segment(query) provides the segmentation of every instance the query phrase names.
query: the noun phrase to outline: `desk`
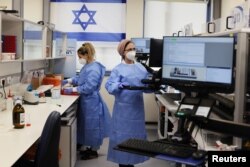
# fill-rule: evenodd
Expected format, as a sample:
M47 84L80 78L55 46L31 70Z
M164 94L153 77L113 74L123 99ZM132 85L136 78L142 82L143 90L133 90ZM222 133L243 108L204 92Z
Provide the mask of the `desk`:
M178 108L178 103L167 97L164 97L160 94L156 94L156 100L159 106L158 126L158 132L159 138L167 138L169 134L170 135L173 135L174 132L176 132L178 125L178 120L174 115ZM170 122L174 125L173 130L172 132L168 132L168 121L172 121ZM164 112L165 117L163 122L162 121L161 120L161 113ZM162 123L164 124L164 130L163 135L160 130L162 125ZM164 110L164 111L161 110L163 106Z
M14 129L12 123L12 111L4 111L0 112L0 155L1 159L0 166L3 167L9 167L15 163L23 154L40 136L42 132L45 123L50 113L54 110L60 112L60 114L64 113L67 109L69 107L78 99L78 96L66 96L62 95L60 99L55 99L47 98L47 103L42 103L38 105L23 105L25 110L25 114L26 118L30 117L31 126L20 129Z

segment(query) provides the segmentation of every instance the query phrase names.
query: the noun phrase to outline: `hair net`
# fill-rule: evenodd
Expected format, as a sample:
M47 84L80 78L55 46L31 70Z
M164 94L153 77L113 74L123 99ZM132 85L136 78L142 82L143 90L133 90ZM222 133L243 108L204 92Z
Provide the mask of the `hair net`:
M122 56L124 55L125 47L131 42L133 41L127 39L123 39L119 44L117 49L118 53Z

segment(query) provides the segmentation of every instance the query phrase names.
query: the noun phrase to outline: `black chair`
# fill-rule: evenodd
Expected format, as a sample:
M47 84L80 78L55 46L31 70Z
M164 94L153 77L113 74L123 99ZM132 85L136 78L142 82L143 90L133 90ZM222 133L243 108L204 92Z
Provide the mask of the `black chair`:
M15 167L59 167L59 161L58 157L59 147L60 136L61 124L61 120L60 113L56 111L53 111L49 116L47 119L45 124L40 138L38 142L38 146L36 152L34 161L30 161L23 158L21 158L12 166Z

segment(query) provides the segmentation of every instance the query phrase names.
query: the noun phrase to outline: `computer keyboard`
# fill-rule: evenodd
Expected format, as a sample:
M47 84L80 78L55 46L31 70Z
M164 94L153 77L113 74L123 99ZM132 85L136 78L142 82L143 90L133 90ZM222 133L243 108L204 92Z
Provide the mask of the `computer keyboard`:
M172 156L183 158L187 158L192 156L192 153L196 151L196 149L189 147L187 147L177 146L173 144L169 144L158 142L152 142L140 139L129 139L125 141L118 145L119 148L131 150L144 152L147 153L152 153L156 155L162 154Z

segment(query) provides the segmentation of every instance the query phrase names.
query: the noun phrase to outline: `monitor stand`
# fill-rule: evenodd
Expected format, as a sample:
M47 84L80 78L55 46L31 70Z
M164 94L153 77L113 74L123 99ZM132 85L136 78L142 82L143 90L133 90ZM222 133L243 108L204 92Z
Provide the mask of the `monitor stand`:
M178 117L178 128L176 133L172 136L172 140L177 140L178 142L189 143L191 138L192 128L188 131L188 126L192 123L189 118L195 115L206 117L208 117L215 102L213 99L211 99L207 98L207 96L203 94L204 95L195 96L197 97L186 96L183 98L177 111L175 114L176 117Z
M178 128L176 133L172 136L171 140L176 141L182 143L189 143L191 138L191 137L190 133L186 130L185 126L186 118L181 118L177 121L179 121L178 124Z

